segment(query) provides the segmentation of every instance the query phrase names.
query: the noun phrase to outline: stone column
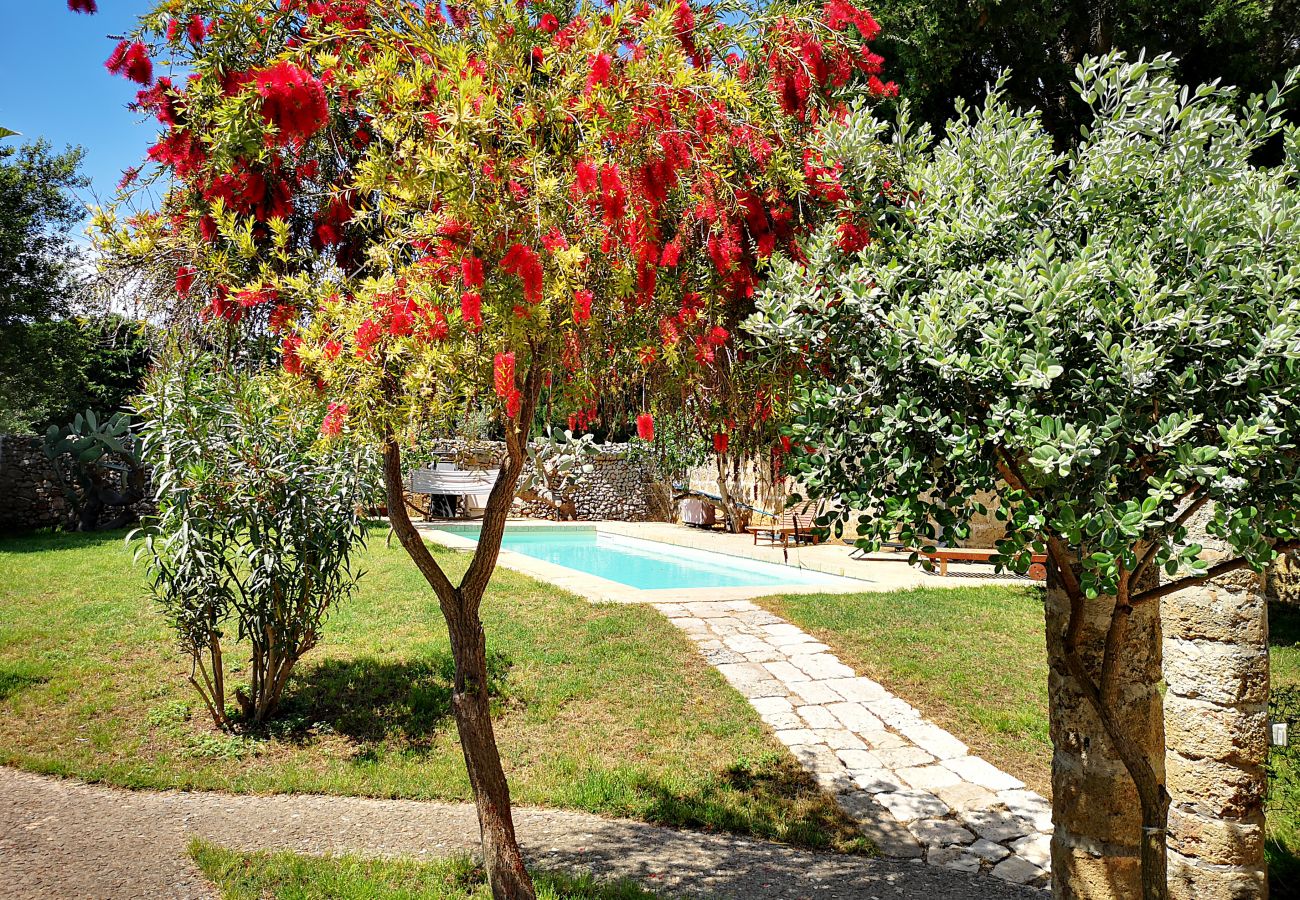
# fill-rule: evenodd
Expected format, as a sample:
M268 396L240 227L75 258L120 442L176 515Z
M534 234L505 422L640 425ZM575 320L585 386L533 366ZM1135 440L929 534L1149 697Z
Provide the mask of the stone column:
M1139 850L1142 817L1136 788L1106 735L1100 721L1063 662L1063 642L1071 608L1054 568L1049 568L1046 610L1049 665L1049 715L1054 752L1052 770L1053 809L1052 868L1053 896L1059 900L1128 900L1141 896ZM1137 741L1156 755L1156 775L1163 777L1163 711L1158 689L1161 663L1161 629L1159 604L1150 603L1134 611L1120 669L1121 682L1130 686L1119 702L1118 713ZM1113 602L1110 597L1088 602L1080 651L1086 666L1095 679L1099 673Z
M1266 602L1258 577L1246 570L1173 594L1163 600L1168 786L1172 799L1169 821L1170 900L1242 900L1267 897L1268 882L1264 856L1269 673Z

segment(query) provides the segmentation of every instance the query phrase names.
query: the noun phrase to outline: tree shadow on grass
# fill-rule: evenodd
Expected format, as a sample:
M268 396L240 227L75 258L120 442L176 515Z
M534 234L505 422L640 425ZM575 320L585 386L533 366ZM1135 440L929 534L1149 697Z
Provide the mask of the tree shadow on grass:
M45 530L24 534L0 534L0 553L36 553L57 550L74 550L92 548L110 544L125 547L125 539L131 529L113 529L104 531L90 532L69 532L50 530Z
M27 688L48 682L48 677L31 674L8 666L0 668L0 701L4 701L13 695Z
M337 733L360 745L393 744L404 750L429 750L436 734L451 727L451 698L455 667L449 650L414 658L395 660L370 657L325 660L301 666L290 682L280 709L268 729L281 739L305 743L322 731ZM502 653L488 653L489 694L494 698L505 698L511 661Z
M1292 647L1300 643L1300 607L1292 604L1275 602L1268 605L1269 645L1275 647Z
M850 853L870 851L871 846L853 821L796 761L784 754L769 754L757 760L742 760L724 769L716 780L707 781L690 790L674 790L649 776L638 777L634 789L652 799L644 815L647 821L673 826L752 835L806 848Z

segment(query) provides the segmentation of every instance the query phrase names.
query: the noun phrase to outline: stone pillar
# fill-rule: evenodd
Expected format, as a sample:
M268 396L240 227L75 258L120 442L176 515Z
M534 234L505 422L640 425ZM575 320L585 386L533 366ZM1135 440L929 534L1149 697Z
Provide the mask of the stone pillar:
M1053 896L1059 900L1128 900L1141 896L1139 852L1141 817L1137 790L1106 735L1100 721L1063 662L1063 642L1070 611L1069 601L1053 568L1049 568L1046 610L1049 667L1049 715L1054 752L1052 774L1054 832L1051 845ZM1161 664L1161 629L1159 604L1150 603L1134 611L1119 673L1122 683L1129 685L1118 705L1119 718L1130 725L1130 733L1156 756L1156 774L1163 778L1163 712L1158 688ZM1088 602L1080 650L1085 664L1094 678L1098 677L1113 603L1110 597Z
M1169 821L1170 900L1250 900L1267 897L1268 881L1264 858L1269 672L1266 601L1258 577L1245 570L1211 582L1181 591L1163 599L1168 786L1172 799Z

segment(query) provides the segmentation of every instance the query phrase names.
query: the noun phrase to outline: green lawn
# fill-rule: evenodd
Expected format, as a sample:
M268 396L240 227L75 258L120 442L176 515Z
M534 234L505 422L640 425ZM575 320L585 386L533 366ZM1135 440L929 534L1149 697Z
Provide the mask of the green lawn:
M366 575L357 596L337 610L326 627L326 641L300 664L280 720L265 734L232 736L216 731L185 679L188 665L176 649L120 534L48 535L0 540L0 763L130 787L216 789L244 792L307 792L461 800L471 796L448 707L451 664L446 634L434 600L400 547L387 548L379 529L362 557ZM860 851L868 846L849 821L770 735L745 700L703 661L687 639L652 608L597 604L502 569L485 597L484 615L495 680L498 735L515 801L758 835L808 846ZM434 547L440 562L455 574L468 562L465 555Z
M384 900L488 900L491 896L482 869L465 856L434 862L370 860L347 856L320 858L287 853L239 853L197 841L191 847L191 854L205 875L217 886L226 900ZM626 881L602 884L589 878L577 878L560 873L534 872L538 900L652 900L655 896Z
M816 636L858 672L884 684L989 759L1024 780L1036 790L1049 795L1051 745L1048 727L1044 625L1041 589L1016 585L951 589L933 588L855 595L796 595L762 599L759 603Z

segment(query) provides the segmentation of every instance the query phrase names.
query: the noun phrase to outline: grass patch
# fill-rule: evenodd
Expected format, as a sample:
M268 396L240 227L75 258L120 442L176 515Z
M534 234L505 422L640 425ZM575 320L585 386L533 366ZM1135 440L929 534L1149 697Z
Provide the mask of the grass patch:
M435 600L400 547L385 547L384 530L375 530L359 562L367 574L356 596L332 613L323 644L304 659L289 685L282 716L259 733L230 735L215 730L185 678L188 670L120 534L48 534L0 541L0 763L135 788L317 793L467 801L470 791L448 703L451 669L448 640ZM652 608L596 604L503 569L487 591L483 612L491 656L497 733L515 801L760 836L811 847L856 851L870 848L858 831L766 730L748 703L699 657L692 644ZM468 556L435 546L430 549L454 578L467 566ZM234 655L231 681L247 678L247 660Z
M1269 607L1269 626L1271 681L1270 720L1289 722L1289 747L1270 747L1269 766L1268 831L1266 849L1269 864L1271 885L1275 896L1300 896L1300 607L1276 602Z
M756 601L771 611L799 625L832 648L839 657L858 672L884 684L991 761L1049 797L1051 746L1047 717L1047 686L1042 589L1018 585L957 588L924 588L884 593L779 596Z
M435 900L491 900L483 869L466 856L431 862L364 859L350 856L314 857L290 853L240 853L195 840L189 851L207 878L217 886L226 900ZM577 877L561 873L534 872L538 900L652 900L656 895L642 890L630 881L600 883L589 877Z

